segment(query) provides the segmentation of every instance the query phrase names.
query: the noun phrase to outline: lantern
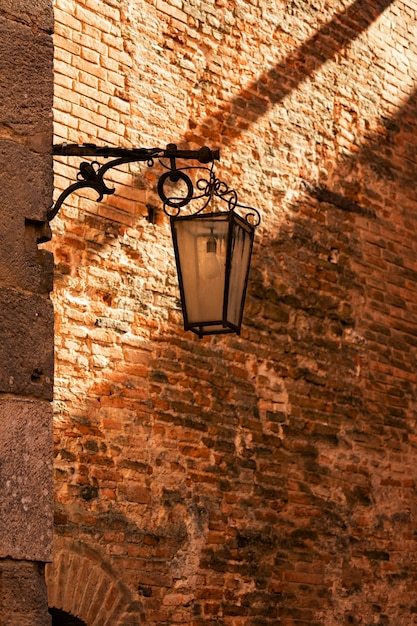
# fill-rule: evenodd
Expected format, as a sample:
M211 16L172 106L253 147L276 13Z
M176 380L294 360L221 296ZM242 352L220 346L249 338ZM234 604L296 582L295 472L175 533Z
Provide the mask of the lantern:
M176 168L175 159L171 157L171 167L158 180L158 193L164 203L164 210L170 217L173 241L180 291L185 330L193 331L201 337L205 335L231 333L240 334L255 228L260 223L260 215L256 209L237 203L237 193L214 176L213 167L207 169L209 179L198 179L195 185L184 171L197 168ZM204 202L194 214L180 215L182 208L195 200ZM214 199L225 202L229 210L205 212ZM179 195L171 188L182 184L183 195ZM165 182L171 186L170 196L165 193ZM244 210L243 217L235 209ZM195 194L195 187L202 192Z
M239 203L237 193L216 177L213 170L215 160L220 160L219 151L204 146L197 150L179 150L175 144L168 144L165 150L158 148L139 148L129 149L87 144L61 144L54 147L53 154L63 156L84 156L113 157L111 161L101 165L97 161L80 163L76 182L63 191L52 208L48 212L48 221L54 219L66 197L80 188L90 188L98 192L98 203L107 195L113 194L115 190L107 186L104 180L105 173L110 169L127 163L144 162L153 168L156 158L166 170L158 179L158 194L164 204L164 211L170 217L185 329L193 331L201 337L205 335L229 333L240 333L255 229L260 222L260 215L257 209ZM227 205L227 211L205 212L214 199ZM195 183L185 171L197 170L206 170L208 178L200 178ZM198 207L193 215L180 215L182 208L195 200ZM194 160L199 162L198 166L177 167L177 159ZM203 167L211 162L211 167Z
M177 268L185 330L190 330L201 336L211 334L240 333L246 291L254 236L254 227L234 211L171 217L171 227Z

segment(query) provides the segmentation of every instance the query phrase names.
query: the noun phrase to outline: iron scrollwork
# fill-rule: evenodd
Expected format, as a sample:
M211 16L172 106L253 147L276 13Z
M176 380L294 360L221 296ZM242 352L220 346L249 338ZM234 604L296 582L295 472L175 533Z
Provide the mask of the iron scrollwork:
M143 162L153 168L156 158L166 170L159 178L157 189L163 204L164 212L169 216L178 216L182 208L191 202L200 200L202 205L194 214L202 213L215 197L224 202L228 210L239 210L244 218L253 226L257 226L261 220L258 209L239 203L236 191L229 188L227 184L217 178L214 173L214 161L219 159L219 151L211 149L205 146L195 151L178 149L175 144L168 144L167 149L155 148L144 148L132 149L101 147L91 144L60 144L53 147L53 154L59 156L87 156L107 158L114 157L111 161L102 165L97 161L81 162L77 176L77 181L64 190L48 213L48 221L54 219L66 198L75 191L82 188L91 188L98 193L97 203L102 201L105 195L112 195L116 190L108 187L104 180L104 176L108 170L126 163ZM168 182L172 185L180 183L185 187L185 195L167 195L165 188ZM207 178L198 178L194 185L188 173L202 169L206 172ZM177 159L192 160L198 161L200 165L196 166L177 167ZM170 161L168 166L162 159ZM212 167L206 167L210 162Z

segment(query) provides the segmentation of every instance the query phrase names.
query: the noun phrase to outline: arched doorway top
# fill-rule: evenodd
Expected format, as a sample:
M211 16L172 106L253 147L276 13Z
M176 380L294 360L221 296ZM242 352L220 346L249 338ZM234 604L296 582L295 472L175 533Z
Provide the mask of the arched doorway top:
M52 617L52 626L87 626L84 621L70 614L63 610L52 607L49 611Z
M78 544L56 537L54 543L54 561L46 567L46 577L48 589L48 604L61 620L72 618L73 621L62 621L62 626L116 626L120 623L132 600L132 595L129 589L120 579L100 553L83 544ZM57 626L61 626L61 622L57 622Z

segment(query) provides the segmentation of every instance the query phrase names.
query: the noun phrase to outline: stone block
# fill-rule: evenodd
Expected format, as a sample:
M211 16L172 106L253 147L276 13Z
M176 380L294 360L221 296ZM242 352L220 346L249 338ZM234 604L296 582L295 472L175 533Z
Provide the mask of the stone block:
M30 563L23 561L14 561L10 559L0 560L0 587L1 591L0 602L0 625L5 626L51 626L52 620L47 610L46 595L46 586L44 578L44 567L37 563Z
M49 33L53 31L54 20L52 3L48 0L2 0L0 8L0 13L10 17L15 20L21 22L30 26L34 26Z
M39 243L50 239L50 230L46 218L47 211L52 202L52 164L50 155L42 155L31 152L25 147L16 142L0 140L0 170L2 174L2 209L0 217L0 230L2 234L0 241L0 285L18 287L30 291L47 293L52 289L53 273L53 258L50 252L37 248Z
M12 138L20 141L36 151L45 153L50 151L52 132L53 68L53 47L50 35L0 16L0 57L1 61L0 76L0 136Z
M44 562L50 561L52 556L53 508L52 485L53 477L52 462L53 429L52 424L52 408L49 402L5 399L0 402L0 558L7 558L29 560Z
M30 150L27 146L8 140L4 140L0 138L0 163L2 174L2 204L12 216L19 216L38 221L45 221L47 212L52 203L53 181L53 166L51 153L45 154ZM51 151L51 145L48 141L48 147Z
M0 289L0 309L1 313L0 326L0 392L18 395L31 396L51 400L53 387L53 335L54 329L52 301L44 297L30 294L11 289Z

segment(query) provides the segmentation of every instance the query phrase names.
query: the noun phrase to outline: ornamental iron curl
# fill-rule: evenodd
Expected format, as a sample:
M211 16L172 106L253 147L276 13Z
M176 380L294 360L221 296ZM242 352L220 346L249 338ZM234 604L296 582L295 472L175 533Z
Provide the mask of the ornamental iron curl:
M242 217L254 227L258 226L261 220L259 211L253 207L239 203L236 191L229 188L227 184L217 178L214 173L214 161L219 159L219 150L212 150L205 146L196 151L188 150L179 150L175 144L168 144L165 150L160 148L139 148L133 149L102 147L91 144L62 144L53 146L53 154L59 156L89 156L106 158L115 157L109 162L102 165L97 161L88 162L84 161L80 164L76 182L71 185L61 193L53 207L49 210L47 218L49 222L55 218L66 198L75 191L82 188L91 188L98 193L97 203L102 201L105 195L110 195L114 193L115 189L108 187L104 180L104 176L108 170L126 163L139 162L145 162L148 167L153 167L156 159L167 171L160 176L157 187L159 196L163 203L164 212L169 216L178 216L182 208L194 201L202 200L202 205L195 213L196 215L203 212L214 198L218 198L226 204L228 210L238 210L243 213ZM180 196L166 195L164 187L168 182L174 184L182 182L186 189L185 195ZM207 172L207 178L199 178L194 185L187 172L202 169ZM201 165L195 166L177 167L176 159L193 160L198 161ZM165 164L161 159L169 159L169 165ZM203 167L210 163L212 167Z

